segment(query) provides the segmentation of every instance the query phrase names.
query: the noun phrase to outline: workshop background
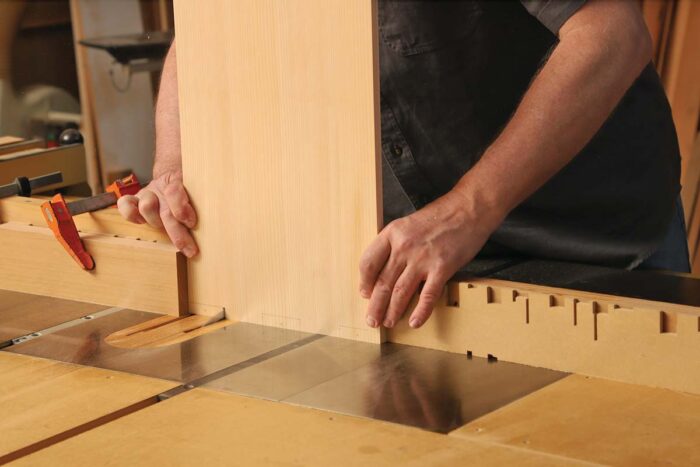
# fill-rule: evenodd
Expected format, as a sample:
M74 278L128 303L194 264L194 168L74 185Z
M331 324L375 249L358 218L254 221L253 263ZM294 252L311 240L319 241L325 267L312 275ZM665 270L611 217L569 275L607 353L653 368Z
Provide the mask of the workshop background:
M174 30L172 0L54 0L50 1L4 0L0 2L0 134L45 140L48 146L55 145L62 129L78 125L85 139L87 182L93 193L98 193L113 180L133 172L143 181L149 180L153 156L153 111L163 55ZM640 4L654 42L654 62L663 82L672 108L682 155L683 198L693 273L700 274L700 139L698 130L700 104L700 0L642 0ZM106 49L122 44L135 51L135 44L151 45L140 50L141 55L116 57Z

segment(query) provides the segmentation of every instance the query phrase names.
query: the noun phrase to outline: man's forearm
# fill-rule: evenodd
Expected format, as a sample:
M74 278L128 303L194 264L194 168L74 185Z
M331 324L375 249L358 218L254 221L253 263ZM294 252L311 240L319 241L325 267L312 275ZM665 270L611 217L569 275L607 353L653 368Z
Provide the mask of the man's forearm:
M156 140L155 160L153 170L153 177L157 178L168 173L180 173L181 169L180 134L177 78L176 49L174 41L165 59L160 85L155 114Z
M528 90L510 121L473 169L468 172L456 186L456 191L464 194L470 209L483 211L485 216L496 216L495 223L499 223L505 215L535 191L579 153L606 120L624 94L650 60L652 45L640 14L633 9L638 8L635 2L594 2L586 5L563 26L560 32L561 40Z

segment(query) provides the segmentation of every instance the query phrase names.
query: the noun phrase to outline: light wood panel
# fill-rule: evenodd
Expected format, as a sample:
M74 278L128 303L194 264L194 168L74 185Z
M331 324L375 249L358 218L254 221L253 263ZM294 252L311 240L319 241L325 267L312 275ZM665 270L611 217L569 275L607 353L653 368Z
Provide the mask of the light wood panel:
M224 306L229 317L249 322L375 342L380 341L380 332L364 325L364 303L358 295L358 262L363 249L376 235L381 217L378 157L378 97L375 14L374 1L316 0L211 0L206 7L186 0L175 3L183 167L185 182L200 218L194 233L202 254L190 264L190 295L192 312L205 314Z
M151 227L147 224L136 224L125 220L116 208L108 208L93 212L76 215L73 219L79 231L83 233L99 233L150 241L156 241L167 245L172 244L164 230ZM14 196L0 199L0 222L15 222L40 226L45 226L46 222L43 217L40 207L46 199Z
M0 146L12 145L24 141L24 139L20 137L10 136L0 136Z
M86 367L14 354L0 352L0 405L2 412L0 419L0 464L12 459L13 453L68 431L147 399L152 399L158 394L174 387L176 383L118 372Z
M41 140L37 139L24 140L21 138L6 136L0 138L0 155L4 155L16 152L32 149L40 149L45 147L45 143Z
M451 436L509 445L608 465L627 466L673 466L700 465L700 451L697 447L697 435L700 431L700 397L666 390L656 389L572 375L451 432Z
M96 268L92 272L81 269L57 241L49 229L10 222L0 225L0 286L4 289L81 301L110 306L117 306L158 313L178 315L186 312L186 267L182 255L171 245L113 237L108 235L90 234L82 237L86 247L95 260Z
M103 463L106 458L116 465L215 465L270 466L290 465L347 467L352 466L445 466L464 465L497 466L507 465L530 466L583 465L576 461L557 456L530 452L522 449L460 439L403 426L266 401L246 398L202 389L195 389L125 417L22 459L16 465L91 465Z
M476 356L494 356L501 360L632 383L667 388L700 394L700 360L690 357L700 352L700 310L691 307L545 287L488 279L475 280L452 285L429 320L418 330L409 329L405 319L387 333L388 341L460 353L472 352Z
M83 21L80 6L80 0L70 0L71 28L73 35L73 46L75 51L76 69L76 74L78 81L78 85L81 114L80 130L84 141L87 181L94 195L103 191L101 163L97 145L95 118L93 107L93 97L91 79L87 63L87 49L79 44L80 40L85 38L83 30Z
M212 317L197 315L190 315L181 317L165 316L159 317L113 333L105 338L105 342L112 346L131 349L160 347L190 340L198 336L232 325L231 321L217 317Z
M12 153L0 156L0 184L11 183L17 176L24 176L30 178L39 176L58 171L62 172L63 179L62 183L47 186L35 191L43 191L80 184L86 182L85 154L82 145L68 146L45 150L29 150Z

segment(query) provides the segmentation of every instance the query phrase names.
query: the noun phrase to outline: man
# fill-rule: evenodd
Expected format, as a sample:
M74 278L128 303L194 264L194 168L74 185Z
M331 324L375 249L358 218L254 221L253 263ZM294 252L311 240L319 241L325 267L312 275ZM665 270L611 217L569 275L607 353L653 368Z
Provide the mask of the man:
M533 0L517 2L379 0L379 44L385 227L365 252L361 260L361 295L368 299L367 325L392 327L403 314L413 294L423 285L408 324L419 328L428 318L447 280L479 253L515 254L628 268L638 267L689 270L679 193L679 160L677 143L668 103L650 62L651 42L636 1ZM165 62L156 116L156 158L153 181L136 196L120 198L119 208L127 219L165 228L176 246L191 258L198 250L188 231L197 221L182 185L174 44Z

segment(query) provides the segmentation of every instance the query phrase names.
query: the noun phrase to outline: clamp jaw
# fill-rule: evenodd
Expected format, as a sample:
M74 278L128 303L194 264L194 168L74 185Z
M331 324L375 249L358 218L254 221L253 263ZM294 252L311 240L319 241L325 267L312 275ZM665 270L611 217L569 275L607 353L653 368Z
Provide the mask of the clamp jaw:
M136 194L141 188L136 176L132 174L124 179L118 180L107 187L107 192L93 197L67 203L61 194L57 194L50 200L41 204L42 213L49 227L59 242L70 255L83 269L92 270L95 266L94 260L85 248L73 219L74 215L93 211L115 205L118 199L123 196Z

